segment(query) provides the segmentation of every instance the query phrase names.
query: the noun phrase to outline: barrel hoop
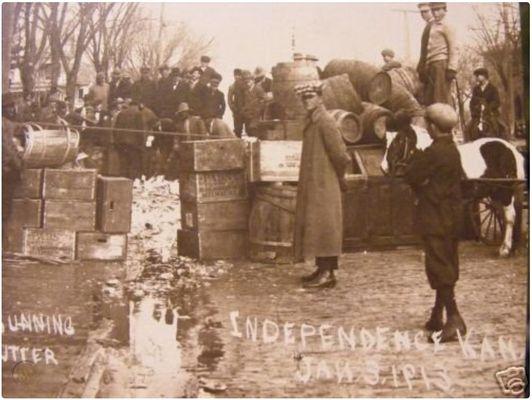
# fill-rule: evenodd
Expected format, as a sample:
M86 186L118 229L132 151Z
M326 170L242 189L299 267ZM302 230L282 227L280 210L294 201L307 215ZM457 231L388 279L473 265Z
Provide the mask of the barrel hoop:
M286 242L268 241L260 240L252 238L249 238L249 242L253 244L268 246L287 247L292 247L294 243L290 242Z
M269 199L260 195L257 195L255 199L260 200L272 205L285 211L291 214L295 214L295 211L288 208Z

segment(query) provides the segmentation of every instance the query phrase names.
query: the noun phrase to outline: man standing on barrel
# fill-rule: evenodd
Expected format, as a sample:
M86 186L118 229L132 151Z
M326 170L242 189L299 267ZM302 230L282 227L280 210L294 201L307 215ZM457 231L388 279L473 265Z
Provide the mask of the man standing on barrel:
M458 241L461 216L461 187L462 167L459 153L454 143L451 131L458 122L458 116L452 107L446 104L436 103L426 108L426 117L429 134L434 141L425 151L416 153L405 173L405 179L413 188L418 199L416 214L418 226L423 242L425 253L425 270L431 288L436 291L435 304L430 318L425 325L426 329L433 332L441 331L441 342L457 340L457 331L463 336L466 332L466 326L458 311L455 299L454 289L459 276ZM447 318L443 325L443 311L445 307Z
M347 165L350 159L340 133L334 120L324 107L321 97L321 86L319 82L296 86L295 91L301 98L308 113L304 131L295 217L294 249L296 262L301 262L308 258L315 258L316 270L311 274L302 278L305 288L317 288L334 287L336 283L334 272L338 267L338 258L342 251L343 227L342 202L342 190L345 186L344 176Z

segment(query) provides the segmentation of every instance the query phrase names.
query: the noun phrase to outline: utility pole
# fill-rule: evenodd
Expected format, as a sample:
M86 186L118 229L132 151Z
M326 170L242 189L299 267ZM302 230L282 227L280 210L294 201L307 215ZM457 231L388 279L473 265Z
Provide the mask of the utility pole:
M410 38L410 30L409 23L408 14L418 14L418 11L411 10L407 9L392 9L392 12L402 13L403 15L404 27L405 31L404 32L405 36L404 41L405 39L405 61L410 62L412 61L411 45Z

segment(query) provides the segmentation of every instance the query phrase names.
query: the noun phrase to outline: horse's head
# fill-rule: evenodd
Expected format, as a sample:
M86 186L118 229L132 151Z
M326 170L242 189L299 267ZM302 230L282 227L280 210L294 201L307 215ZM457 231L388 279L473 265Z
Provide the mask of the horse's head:
M417 136L415 131L410 124L411 120L406 114L398 113L394 117L389 123L389 127L394 131L386 131L386 150L381 164L381 168L387 175L394 176L400 176L404 174L406 166L409 164L416 150L417 142Z

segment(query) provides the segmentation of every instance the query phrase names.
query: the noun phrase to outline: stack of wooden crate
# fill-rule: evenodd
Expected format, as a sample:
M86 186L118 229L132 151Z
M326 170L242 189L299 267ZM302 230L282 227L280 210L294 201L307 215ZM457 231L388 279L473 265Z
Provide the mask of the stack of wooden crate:
M178 254L203 260L214 259L232 259L245 257L247 248L249 207L246 175L244 165L245 144L239 139L222 139L218 140L193 141L182 143L179 153L181 216L181 227L178 231Z
M7 229L8 235L6 250L30 255L58 258L69 260L78 259L119 260L125 258L127 247L127 233L131 229L132 183L129 179L117 178L97 177L96 170L90 169L29 169L24 171L22 180L15 190L15 198Z

